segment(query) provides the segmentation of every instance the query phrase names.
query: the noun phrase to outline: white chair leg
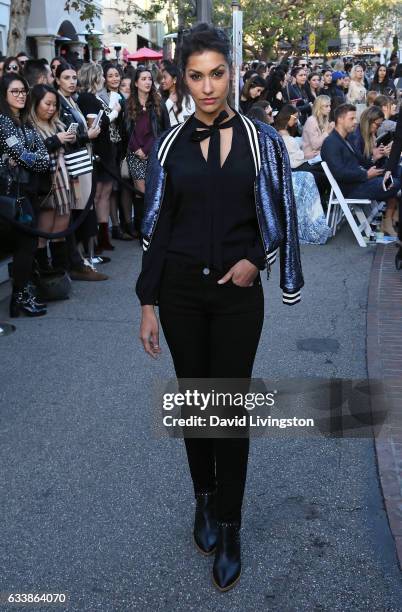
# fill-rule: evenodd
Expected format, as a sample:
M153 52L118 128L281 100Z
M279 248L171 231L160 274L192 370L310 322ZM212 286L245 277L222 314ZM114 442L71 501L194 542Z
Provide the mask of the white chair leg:
M367 237L371 236L373 233L371 229L370 225L362 209L358 207L355 207L355 214L361 225L361 229L360 232L364 232Z

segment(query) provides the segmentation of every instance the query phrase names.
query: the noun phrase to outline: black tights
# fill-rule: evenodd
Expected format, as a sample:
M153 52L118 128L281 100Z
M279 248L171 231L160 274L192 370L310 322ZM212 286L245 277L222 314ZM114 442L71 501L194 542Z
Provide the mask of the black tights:
M223 285L217 285L217 281L224 274L213 272L204 276L201 268L193 270L168 262L163 275L159 299L159 310L161 325L173 359L176 374L178 378L250 378L263 323L264 309L263 293L259 276L252 287L243 288L235 285L230 281ZM184 438L195 493L217 490L217 506L218 520L225 521L241 520L241 509L246 478L249 447L249 438L202 439L198 438Z
M0 228L0 234L1 252L5 254L12 253L13 257L12 271L13 283L13 289L19 291L23 289L31 279L33 262L37 246L37 238L21 231L15 228L6 222L1 221Z

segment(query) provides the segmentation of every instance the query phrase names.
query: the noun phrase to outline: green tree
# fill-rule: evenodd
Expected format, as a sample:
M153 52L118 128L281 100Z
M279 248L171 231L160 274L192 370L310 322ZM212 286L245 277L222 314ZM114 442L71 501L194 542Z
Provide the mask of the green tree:
M274 53L277 45L281 41L288 43L292 51L300 51L305 36L312 32L316 33L316 49L323 54L327 49L328 40L339 37L340 23L344 20L361 36L370 32L379 33L384 22L396 5L396 0L331 0L325 3L320 0L241 0L241 8L243 12L244 36L244 49L255 57L267 58ZM140 23L157 19L162 9L166 7L166 3L161 0L151 2L149 10L145 11L139 8L133 0L120 0L122 18L119 31L125 34ZM167 26L169 32L178 27L190 27L195 21L195 0L169 0ZM231 28L231 0L213 0L214 24L222 27ZM172 14L178 18L173 22Z

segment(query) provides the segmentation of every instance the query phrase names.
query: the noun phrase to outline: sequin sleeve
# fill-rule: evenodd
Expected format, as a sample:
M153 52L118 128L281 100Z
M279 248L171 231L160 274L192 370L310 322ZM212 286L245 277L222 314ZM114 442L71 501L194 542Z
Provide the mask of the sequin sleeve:
M4 115L0 115L0 155L6 155L23 167L34 172L43 173L49 169L49 157L44 142L38 133L32 128L25 127L25 140L21 129L13 123L11 119Z

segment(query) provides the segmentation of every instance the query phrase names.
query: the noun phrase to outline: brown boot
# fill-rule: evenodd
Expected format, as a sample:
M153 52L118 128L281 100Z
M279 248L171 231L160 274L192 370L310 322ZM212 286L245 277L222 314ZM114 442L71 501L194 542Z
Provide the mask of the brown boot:
M98 237L96 253L100 253L104 250L114 250L115 247L111 244L109 234L108 223L99 223L98 230Z
M98 272L93 266L83 264L79 269L70 269L69 275L72 280L79 281L99 281L108 280L109 277L105 274Z
M394 228L392 222L392 217L393 216L389 215L384 217L381 226L381 231L386 235L390 236L397 237L397 233Z

